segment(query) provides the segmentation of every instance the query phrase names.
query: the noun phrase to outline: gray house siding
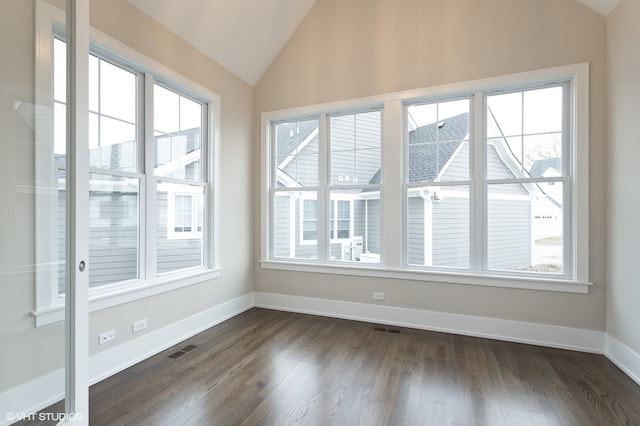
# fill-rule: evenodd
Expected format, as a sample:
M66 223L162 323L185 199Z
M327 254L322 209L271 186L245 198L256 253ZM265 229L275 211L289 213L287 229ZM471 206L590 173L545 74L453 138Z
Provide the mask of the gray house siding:
M131 217L136 217L138 211L126 211L133 206L137 206L138 200L137 194L118 194L91 192L90 197L89 232L89 286L94 287L139 278L139 261L138 254L139 234L137 224L126 225L122 221L131 221ZM167 235L167 193L158 193L158 225L157 232L158 274L196 266L202 265L202 242L198 239L188 239L168 240ZM66 273L64 267L66 230L65 215L65 191L58 191L58 288L60 293L64 292Z
M461 198L449 196L442 200L433 202L433 217L432 221L433 225L432 236L432 265L435 266L459 268L468 268L470 251L469 242L470 222L468 193L464 192L465 196Z
M531 262L531 205L526 188L520 184L510 184L491 188L488 210L488 223L489 227L488 244L489 268L510 270L528 266ZM470 221L468 186L440 186L440 192L450 193L432 203L432 266L467 268L470 251L469 243ZM424 226L425 202L421 197L410 197L408 201L408 263L420 265L425 264L424 241L425 230ZM469 143L463 143L442 175L442 181L468 180L469 156ZM514 178L513 174L500 158L494 148L490 145L487 160L488 174L495 178ZM460 196L451 196L451 191L456 192L459 187ZM498 196L500 200L492 199L492 195Z
M203 248L201 239L167 239L167 223L168 201L166 192L159 192L157 199L157 269L157 273L160 274L178 270L202 265L202 252Z
M275 196L274 217L275 217L274 224L273 249L275 257L290 257L290 228L289 224L290 210L290 196Z
M363 249L363 251L377 254L381 253L381 205L380 200L375 199L373 200L366 200L365 204L368 215L366 234L355 234L358 235L365 235L365 239Z
M508 184L504 185L491 185L489 189L488 212L488 269L505 270L512 270L528 266L532 264L531 231L532 221L531 202L528 191L522 184ZM489 145L487 156L488 175L496 179L507 179L515 177L501 159L493 145Z
M408 200L407 235L407 255L409 264L424 265L425 261L424 256L424 202L425 200L420 197L410 197Z

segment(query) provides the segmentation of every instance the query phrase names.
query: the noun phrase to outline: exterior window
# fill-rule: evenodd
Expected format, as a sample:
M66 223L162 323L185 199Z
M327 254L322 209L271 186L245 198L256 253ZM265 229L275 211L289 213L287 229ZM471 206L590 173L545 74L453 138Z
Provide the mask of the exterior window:
M203 230L203 198L202 194L195 193L191 194L181 194L169 193L168 213L167 236L168 239L201 239Z
M110 306L210 279L220 275L217 269L217 199L215 165L217 154L213 128L219 120L219 113L212 108L219 100L217 95L136 52L127 51L127 58L119 56L120 46L98 33L92 33L93 39L89 59L89 136L87 143L89 174L86 185L89 195L88 225L90 308L93 300L100 300L100 307ZM45 4L36 26L39 39L50 38L51 44L43 43L37 59L37 102L43 109L34 119L40 143L36 146L36 179L49 185L51 190L36 194L36 217L39 238L48 238L36 255L38 264L47 266L40 269L36 281L36 310L37 326L53 322L65 317L60 307L64 304L66 240L66 45L62 31L64 16Z
M579 64L439 87L262 114L266 137L262 158L269 161L264 178L270 195L263 197L262 267L368 276L585 293L588 288L588 64ZM314 119L289 119L315 114ZM346 261L342 269L331 265Z
M317 200L302 200L303 203L302 216L303 214L302 225L303 226L302 231L303 241L317 241Z
M330 218L329 223L331 240L346 240L350 239L353 220L351 213L351 200L332 200L330 210ZM302 200L303 206L302 211L302 238L303 244L310 241L314 243L317 242L317 200Z
M350 238L351 231L351 214L350 201L346 200L333 200L332 205L330 223L331 230L330 234L332 239L346 239Z

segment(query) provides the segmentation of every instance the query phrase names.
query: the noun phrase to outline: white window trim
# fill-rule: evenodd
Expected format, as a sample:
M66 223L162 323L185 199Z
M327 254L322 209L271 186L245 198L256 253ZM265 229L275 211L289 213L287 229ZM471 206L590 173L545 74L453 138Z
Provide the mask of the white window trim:
M262 268L334 274L382 277L424 281L578 293L587 293L592 284L589 280L589 124L589 63L576 64L409 91L262 113L261 118L262 157L261 192L261 264ZM573 271L570 279L558 279L547 276L521 276L493 272L484 274L449 271L418 270L404 265L405 254L398 222L403 223L402 214L396 206L402 205L402 194L398 194L403 184L402 155L397 148L392 146L404 132L403 114L402 109L405 104L426 99L434 100L538 83L568 79L571 88L572 124L569 150L572 154L571 195L571 207L566 209L571 216L571 239L573 248L572 259ZM377 267L350 264L342 265L301 261L295 259L275 260L270 253L270 186L272 170L270 162L271 136L271 123L286 120L359 109L381 104L385 104L383 129L384 175L381 191L384 197L383 208L381 265ZM471 125L482 126L482 122Z
M91 44L99 46L100 51L111 53L122 59L121 64L133 66L139 73L153 72L155 76L161 76L161 82L172 87L180 87L181 92L201 100L208 107L205 119L209 141L208 152L204 153L209 160L205 187L207 203L204 214L210 221L204 225L205 266L192 268L157 276L146 274L154 278L126 281L89 289L89 311L92 312L214 279L221 275L219 240L219 154L221 111L221 99L219 95L179 74L173 70L145 56L122 43L92 28L90 32ZM65 13L43 0L37 0L36 5L36 107L41 110L36 116L36 134L45 136L51 134L50 125L44 117L48 115L53 104L52 89L53 44L54 28L64 28ZM57 272L59 267L65 267L54 262L40 262L39 260L52 258L52 253L57 251L56 241L36 245L36 291L35 310L31 313L36 319L36 327L64 320L64 297L59 297L57 289ZM40 186L44 182L51 182L55 167L50 160L51 148L40 140L36 145L36 174L36 180ZM36 235L50 235L57 230L57 215L36 215ZM51 208L48 188L41 187L35 192L39 210ZM154 246L149 246L146 253L141 249L141 256L148 258ZM156 220L152 216L147 226L154 227ZM147 127L147 140L154 130ZM145 240L146 236L141 231L140 240ZM151 206L147 206L147 212L155 211ZM141 197L145 188L141 183ZM141 258L141 272L145 261ZM141 215L146 214L141 205Z

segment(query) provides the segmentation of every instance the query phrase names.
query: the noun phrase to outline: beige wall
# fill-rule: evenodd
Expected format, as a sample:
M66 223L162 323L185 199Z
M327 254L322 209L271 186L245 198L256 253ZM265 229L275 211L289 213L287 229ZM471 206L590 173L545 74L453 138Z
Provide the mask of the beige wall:
M356 0L319 0L255 88L255 129L261 112L445 84L581 62L591 62L590 227L590 279L595 283L587 296L560 293L398 280L360 278L265 270L256 264L255 291L370 303L372 290L386 292L386 304L395 306L599 330L605 330L605 207L602 201L605 195L605 170L602 161L605 156L605 18L572 0ZM260 135L256 135L254 165L259 168ZM259 259L259 243L254 245L254 255ZM259 205L259 194L255 193L254 202ZM261 223L257 212L253 223ZM258 243L259 229L254 234Z
M640 282L637 268L640 250L640 223L638 219L640 211L639 168L640 152L640 53L637 43L640 38L640 3L636 0L622 0L607 20L608 96L608 148L607 181L608 246L607 259L607 332L636 352L640 354Z
M117 335L116 345L132 339L131 322L143 318L148 318L148 331L152 331L252 291L252 163L253 88L245 83L122 0L91 0L91 25L104 33L220 95L221 99L220 195L221 213L221 255L222 275L219 279L93 313L90 317L90 353L114 347L109 345L97 347L97 334L115 327ZM34 214L33 131L12 109L15 100L34 103L34 1L3 0L0 6L0 44L3 55L0 61L0 200L0 284L0 392L62 367L64 348L63 327L61 323L38 328L29 313L35 309L34 300Z

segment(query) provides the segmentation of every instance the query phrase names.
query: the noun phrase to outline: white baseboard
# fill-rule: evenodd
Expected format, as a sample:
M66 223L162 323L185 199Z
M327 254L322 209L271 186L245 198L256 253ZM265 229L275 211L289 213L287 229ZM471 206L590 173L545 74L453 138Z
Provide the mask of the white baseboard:
M269 293L255 292L255 306L259 307L369 322L479 337L522 343L601 354L604 353L604 332L584 329L515 321L431 311L313 298Z
M111 349L98 353L90 357L89 366L89 376L90 384L94 384L215 325L254 307L253 294L246 294L179 321L157 330L152 331L133 340L126 342ZM17 416L34 413L64 398L64 386L65 378L64 370L60 369L37 379L4 392L0 393L0 426L6 425L18 420Z
M640 386L640 355L614 337L607 333L605 341L605 356L622 370L626 374Z

